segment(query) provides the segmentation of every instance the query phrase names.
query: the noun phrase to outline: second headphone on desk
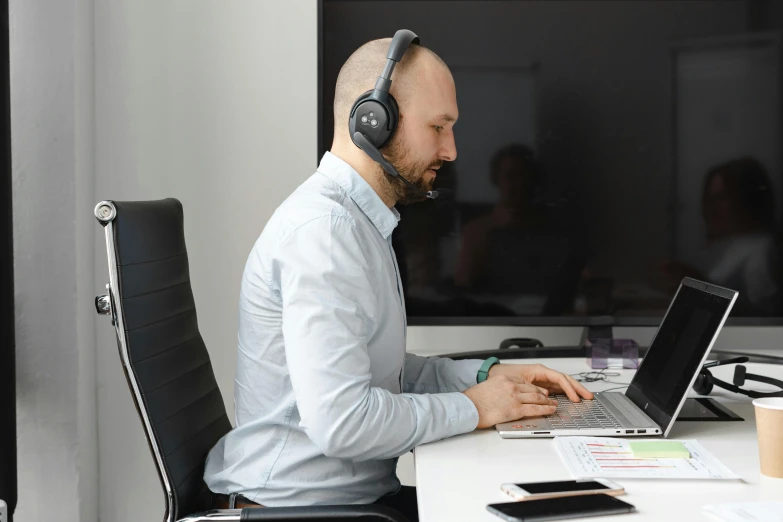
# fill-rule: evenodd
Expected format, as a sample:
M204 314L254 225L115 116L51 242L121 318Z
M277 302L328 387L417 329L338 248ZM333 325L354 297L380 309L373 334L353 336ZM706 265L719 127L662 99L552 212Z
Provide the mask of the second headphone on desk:
M745 366L740 364L735 368L733 384L722 380L712 375L708 368L728 364L741 363L749 361L748 357L740 357L721 361L716 361L704 364L694 383L693 388L695 392L701 395L708 395L715 386L753 398L776 397L783 397L783 381L759 375L748 373ZM746 380L756 381L772 385L781 389L781 391L775 392L759 392L741 388L745 383Z

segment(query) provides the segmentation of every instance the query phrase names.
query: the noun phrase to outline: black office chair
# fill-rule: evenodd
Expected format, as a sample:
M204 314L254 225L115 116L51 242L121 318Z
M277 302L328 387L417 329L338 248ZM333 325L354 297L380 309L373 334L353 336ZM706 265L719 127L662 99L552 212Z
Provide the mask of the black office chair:
M199 333L195 306L190 282L181 203L176 198L156 201L126 202L101 201L95 208L95 215L105 229L110 277L107 295L95 297L98 313L111 315L125 374L149 444L164 491L165 507L164 522L185 521L320 521L344 519L366 522L409 522L399 512L384 506L366 505L295 507L266 507L224 510L212 510L212 495L203 480L204 466L207 453L231 428L206 347Z

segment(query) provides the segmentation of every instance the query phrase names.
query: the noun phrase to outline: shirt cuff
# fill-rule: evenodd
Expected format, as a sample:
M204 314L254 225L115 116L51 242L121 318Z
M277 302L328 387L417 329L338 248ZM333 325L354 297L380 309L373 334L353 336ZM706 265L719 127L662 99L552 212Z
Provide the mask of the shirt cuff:
M469 388L477 384L478 372L485 360L478 360L471 359L467 360L454 362L459 363L458 370L458 375L460 380L468 385Z
M448 436L452 436L470 432L476 429L479 419L478 411L472 401L463 392L453 392L434 395L434 396L444 400L448 412L449 432Z

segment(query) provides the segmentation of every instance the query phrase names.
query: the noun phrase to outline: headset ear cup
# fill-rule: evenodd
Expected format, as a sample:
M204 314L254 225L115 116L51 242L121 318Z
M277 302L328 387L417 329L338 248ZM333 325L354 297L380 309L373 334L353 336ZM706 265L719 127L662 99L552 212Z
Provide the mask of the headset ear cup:
M391 128L390 133L386 141L388 142L394 135L396 131L399 124L399 108L395 98L390 94L388 96L388 100L387 110L388 108L391 124Z
M356 112L359 105L372 94L373 90L370 90L365 92L357 98L352 107L349 116L349 134L352 141L355 141L353 136L357 129Z
M701 395L707 395L711 392L713 388L713 384L711 378L711 373L706 369L702 369L698 375L694 383L693 388L695 392Z
M745 365L737 365L735 369L733 380L733 384L737 386L743 386L745 383L747 371Z
M399 119L399 110L396 100L389 94L385 103L371 97L373 90L364 92L354 103L349 116L349 133L352 141L355 132L360 131L372 145L379 149L387 144L396 131ZM371 126L359 120L364 116L372 115L374 111L379 121L379 127Z

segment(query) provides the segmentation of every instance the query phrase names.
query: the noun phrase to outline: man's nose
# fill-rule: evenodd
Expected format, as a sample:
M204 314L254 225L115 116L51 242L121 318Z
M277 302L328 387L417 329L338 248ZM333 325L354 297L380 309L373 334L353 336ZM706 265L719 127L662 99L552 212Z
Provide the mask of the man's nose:
M440 158L446 161L453 161L457 158L457 153L454 135L452 131L446 139L445 137L440 153Z

